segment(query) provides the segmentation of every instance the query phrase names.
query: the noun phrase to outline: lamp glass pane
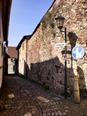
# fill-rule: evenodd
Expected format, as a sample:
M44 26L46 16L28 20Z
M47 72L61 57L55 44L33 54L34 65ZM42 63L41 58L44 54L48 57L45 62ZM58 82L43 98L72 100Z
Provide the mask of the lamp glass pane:
M64 28L63 27L64 22L65 18L61 16L58 16L56 19L57 23L57 27L60 29Z

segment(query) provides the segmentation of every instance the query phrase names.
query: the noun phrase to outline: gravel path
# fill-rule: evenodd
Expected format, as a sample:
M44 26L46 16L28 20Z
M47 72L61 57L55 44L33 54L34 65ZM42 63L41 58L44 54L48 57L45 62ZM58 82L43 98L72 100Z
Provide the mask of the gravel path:
M6 78L5 86L4 89L4 93L3 91L2 96L0 102L1 103L3 107L1 107L0 116L87 116L87 99L82 99L80 104L76 104L69 98L66 100L62 98L64 97L58 96L49 91L46 91L44 88L37 84L33 82L29 81L23 79L18 77L19 76L9 76L7 77Z

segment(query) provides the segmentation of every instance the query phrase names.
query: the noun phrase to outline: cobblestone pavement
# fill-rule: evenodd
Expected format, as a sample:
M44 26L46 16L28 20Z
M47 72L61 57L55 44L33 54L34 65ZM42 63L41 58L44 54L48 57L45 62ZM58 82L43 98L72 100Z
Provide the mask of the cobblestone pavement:
M2 93L1 102L2 104L2 100L4 104L3 109L0 110L0 116L87 116L87 99L82 99L80 104L76 104L70 99L68 99L66 100L62 98L64 97L58 96L49 91L47 91L41 86L33 82L29 81L23 79L18 77L19 76L10 76L5 78L8 78L6 79L4 91L6 93Z

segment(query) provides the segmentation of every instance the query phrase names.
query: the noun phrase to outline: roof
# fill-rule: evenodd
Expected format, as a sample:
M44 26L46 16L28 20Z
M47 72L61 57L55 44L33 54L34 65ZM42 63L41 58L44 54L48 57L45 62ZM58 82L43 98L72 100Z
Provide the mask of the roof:
M2 7L2 18L3 32L4 40L6 41L8 37L8 32L9 24L10 12L12 0L0 0L0 3Z
M8 49L8 56L11 58L17 58L17 52L16 47L9 46Z
M16 49L19 49L21 45L26 39L30 39L31 37L31 35L27 35L23 36L23 37L17 46Z

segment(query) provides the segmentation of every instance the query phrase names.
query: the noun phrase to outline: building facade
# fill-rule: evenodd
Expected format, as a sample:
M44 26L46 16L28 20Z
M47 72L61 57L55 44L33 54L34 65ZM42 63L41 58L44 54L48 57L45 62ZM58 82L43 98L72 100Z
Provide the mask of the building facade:
M18 53L18 71L19 75L21 75L26 77L27 73L26 71L27 69L26 65L27 59L27 45L28 47L27 43L28 45L28 40L27 39L31 36L24 36L20 42L17 47Z
M7 69L6 70L7 66L7 56L6 55L4 43L7 45L8 45L8 34L9 20L10 14L11 2L13 1L9 0L0 0L0 88L1 88L3 80L3 78L5 74Z
M61 33L57 27L57 24L55 20L56 16L60 15L64 16L66 20L64 25L67 29L67 82L68 80L67 84L68 92L71 92L72 94L73 88L73 80L74 74L72 62L73 62L72 55L71 55L73 47L77 44L76 43L80 44L85 50L85 54L83 58L76 61L78 66L77 69L79 77L80 85L80 89L82 90L87 89L87 44L87 20L87 4L86 0L62 0L54 0L53 4L52 5L42 19L29 39L27 39L28 41L27 49L27 55L25 55L25 60L27 68L27 78L30 79L34 80L50 88L54 91L58 93L62 93L64 90L64 80L65 72L64 74L65 67L64 60L65 62L64 53L64 48L60 47L61 48L57 48L56 45L58 43L64 43L64 33ZM19 57L24 57L23 50L21 54L19 52ZM21 47L23 44L22 42L19 50L18 48L18 51L20 51ZM21 68L22 65L20 65L19 69L23 71Z
M17 74L17 52L16 47L9 46L8 49L8 74Z

